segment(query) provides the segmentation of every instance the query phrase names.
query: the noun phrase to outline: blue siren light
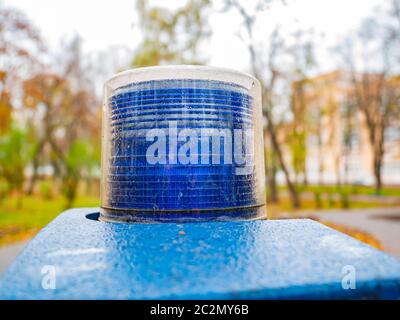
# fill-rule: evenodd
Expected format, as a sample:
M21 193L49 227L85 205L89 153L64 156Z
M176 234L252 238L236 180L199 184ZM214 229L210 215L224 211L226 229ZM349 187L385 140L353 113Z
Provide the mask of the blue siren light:
M265 189L264 152L260 85L258 80L248 75L231 70L200 66L166 66L133 69L116 75L106 83L103 110L101 211L101 219L105 221L140 222L158 222L252 219L265 217Z

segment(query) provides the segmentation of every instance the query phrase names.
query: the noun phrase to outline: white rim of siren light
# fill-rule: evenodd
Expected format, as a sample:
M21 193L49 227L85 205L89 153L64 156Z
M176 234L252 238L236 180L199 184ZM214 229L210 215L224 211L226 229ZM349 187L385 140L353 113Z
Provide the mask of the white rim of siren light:
M192 79L197 80L219 81L236 84L250 90L254 87L260 88L260 84L258 80L249 74L226 68L214 67L195 65L170 65L166 66L156 66L137 68L128 70L118 73L112 77L106 82L105 87L112 90L116 89L131 83L136 83L157 80Z

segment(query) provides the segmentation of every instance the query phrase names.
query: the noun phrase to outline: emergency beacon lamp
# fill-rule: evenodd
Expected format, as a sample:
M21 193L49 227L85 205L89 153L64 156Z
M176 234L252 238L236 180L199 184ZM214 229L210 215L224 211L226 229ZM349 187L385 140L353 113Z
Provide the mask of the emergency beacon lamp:
M262 125L261 92L258 80L246 74L224 69L199 66L167 66L136 69L118 74L106 83L103 110L101 220L106 221L155 222L253 219L265 217L265 181Z
M397 259L309 219L270 220L260 219L266 216L261 100L260 83L251 76L230 70L197 66L169 66L136 69L118 74L106 83L103 113L101 208L84 208L69 210L61 214L33 239L0 280L0 299L332 299L400 299L400 264Z

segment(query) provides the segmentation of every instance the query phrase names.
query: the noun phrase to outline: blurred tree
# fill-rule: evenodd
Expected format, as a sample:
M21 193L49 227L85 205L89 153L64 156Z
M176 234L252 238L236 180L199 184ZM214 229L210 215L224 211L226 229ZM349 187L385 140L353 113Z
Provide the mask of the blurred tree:
M382 167L385 151L385 133L387 128L394 125L399 120L400 108L400 96L394 84L395 80L394 74L400 71L399 64L400 41L395 41L399 31L400 27L396 26L398 17L399 0L391 1L392 7L386 10L384 16L376 15L365 20L362 24L357 34L346 39L339 48L350 74L349 78L355 103L363 116L366 127L371 148L376 193L380 193L382 186Z
M2 180L6 180L11 189L22 193L25 167L32 165L32 174L27 191L32 194L38 177L39 166L53 167L53 178L62 184L69 204L73 202L78 182L84 178L89 179L97 171L93 169L100 166L100 145L101 113L100 104L95 92L94 83L90 77L94 74L93 67L82 53L80 38L76 37L64 44L60 54L49 56L38 32L22 12L11 8L0 6L0 138L4 137L1 145L8 148L2 152L2 160L0 164L0 173ZM25 128L23 137L31 147L27 154L21 149L20 154L10 147L12 143L21 148L21 132L11 126L14 115L20 126ZM86 144L91 160L82 151L82 140ZM77 150L82 153L82 161L75 161ZM20 156L20 161L15 160L13 165L8 160ZM45 58L51 64L44 64Z
M66 80L54 74L49 73L47 74L42 73L35 76L28 80L24 81L23 88L24 95L23 100L25 107L37 110L37 113L42 113L43 115L38 121L36 128L36 132L37 141L34 145L34 149L32 155L33 171L28 190L29 195L33 192L38 176L38 170L41 158L47 145L50 151L61 157L62 153L59 145L55 140L55 132L61 125L63 110L67 108L67 97L70 93Z
M246 33L246 44L250 57L250 64L253 75L260 81L262 86L263 106L263 114L267 124L265 128L264 136L268 136L270 140L271 150L278 161L281 169L283 171L293 208L298 208L300 205L300 199L294 183L290 175L289 169L284 157L282 147L278 137L278 131L276 122L273 117L274 113L273 111L275 103L274 96L278 80L282 75L278 65L278 58L281 53L286 50L284 42L279 33L279 29L277 26L269 38L267 58L267 66L262 63L261 57L265 57L265 55L257 51L257 47L254 37L254 29L259 13L267 9L274 0L264 0L256 1L254 6L246 5L241 0L224 0L225 6L224 10L234 9L239 13L242 19L242 24ZM270 188L271 201L276 201L277 193L275 177L276 169L270 170L270 165L266 163L267 180Z
M101 130L101 104L95 92L94 83L90 77L93 75L90 65L82 53L82 42L79 37L75 37L67 44L68 54L63 56L64 73L64 77L68 79L71 92L67 99L68 103L68 107L63 115L63 134L58 140L63 147L63 156L59 158L61 163L61 178L63 192L67 199L67 206L71 206L76 196L79 183L85 181L89 184L96 170L100 168ZM78 159L79 152L82 159Z
M9 92L6 88L6 83L7 73L4 71L0 71L0 106L0 136L8 131L9 128L11 124L12 108L10 93Z
M96 155L94 146L88 141L81 139L76 139L71 145L65 155L65 172L63 176L63 185L62 189L63 193L67 200L66 208L70 208L72 206L73 202L76 197L79 183L82 179L82 174L85 173L89 175L91 171L94 167L98 166L98 160Z
M21 11L11 8L0 6L0 100L0 135L5 133L11 125L13 104L13 96L19 88L21 78L40 65L38 56L46 50L41 39L39 33L27 18Z
M400 45L400 0L391 0L391 1L385 13L385 19L383 19L384 25L389 35L389 38L396 42L398 48ZM400 62L400 50L398 50L395 54L395 59L397 59L397 62Z
M369 140L372 148L373 160L373 169L375 177L375 184L376 192L380 193L382 186L382 166L385 149L384 150L385 138L385 131L388 127L390 123L392 115L400 105L394 101L394 95L387 91L391 90L387 85L384 73L372 75L364 73L361 75L354 75L352 80L354 88L354 95L356 96L357 104L364 116L368 131Z
M307 148L307 142L310 122L309 111L309 106L310 100L306 92L309 81L310 73L316 64L313 44L311 40L306 38L309 34L301 30L294 32L295 43L288 49L289 53L292 57L293 65L292 75L291 98L290 106L293 117L292 131L289 138L292 158L292 167L295 174L295 185L300 185L299 176L303 177L303 184L307 185L307 172L306 168Z
M324 143L323 138L324 138L323 133L323 125L322 120L327 113L327 110L328 106L324 105L317 109L317 112L313 115L312 119L313 117L312 125L315 124L314 131L317 138L318 161L318 185L320 186L324 185L324 179L325 165L323 159L323 147Z
M28 142L27 135L25 131L13 125L8 132L0 137L0 176L7 182L7 193L15 190L18 194L18 207L21 207L22 203L22 192L24 180L24 172L29 160L30 146Z
M343 122L343 145L344 167L344 175L343 179L344 185L349 185L349 161L351 152L354 148L354 144L356 121L356 115L357 107L352 98L351 95L346 94L345 103L343 106L343 114L342 118Z
M155 65L160 65L166 63L200 64L202 61L198 49L201 41L208 37L210 33L206 18L208 8L210 4L210 0L189 0L182 6L175 10L168 9L167 7L157 7L149 5L150 1L142 0L137 0L136 5L138 13L138 22L143 35L143 39L136 52L132 63L134 67L141 67Z
M77 173L82 173L86 168L80 167L81 162L72 162L71 157L75 155L76 143L83 139L91 143L91 148L100 149L100 134L101 124L99 102L86 72L81 50L81 43L79 38L74 38L67 46L66 54L60 58L60 73L45 73L39 74L24 82L24 106L36 110L36 114L41 116L36 121L36 132L37 140L33 154L33 172L29 187L29 192L33 192L38 176L38 168L40 163L51 163L54 170L61 183L69 204L74 200L78 183L83 178ZM97 157L97 164L99 167L99 157ZM93 153L99 154L99 151Z
M0 180L7 181L2 185L5 185L4 192L16 191L19 196L18 206L22 204L22 195L25 167L29 163L31 152L27 152L29 141L26 130L19 129L16 124L12 125L14 113L16 112L18 105L18 94L21 88L22 78L31 73L41 66L39 57L46 51L38 31L21 11L12 8L1 6L0 9L0 124L0 138L1 142L0 153Z

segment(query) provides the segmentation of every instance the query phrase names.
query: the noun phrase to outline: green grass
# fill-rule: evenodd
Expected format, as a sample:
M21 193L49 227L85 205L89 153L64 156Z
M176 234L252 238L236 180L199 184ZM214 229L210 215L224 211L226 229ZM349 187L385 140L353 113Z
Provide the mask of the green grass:
M17 207L17 199L14 197L9 197L3 200L0 204L0 228L14 226L22 229L41 228L52 220L65 209L65 200L61 197L56 197L52 199L44 199L38 196L24 196L21 209ZM84 197L82 196L77 198L74 203L74 207L88 207L99 206L99 198L95 197Z

